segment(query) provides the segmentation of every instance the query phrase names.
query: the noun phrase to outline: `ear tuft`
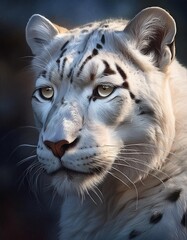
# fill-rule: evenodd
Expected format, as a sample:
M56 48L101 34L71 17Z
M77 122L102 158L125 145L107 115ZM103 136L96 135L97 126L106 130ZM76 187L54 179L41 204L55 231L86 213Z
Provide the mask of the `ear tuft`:
M59 32L58 30L49 20L42 16L38 14L34 14L29 20L26 27L26 38L27 42L33 53L33 54L38 55L40 55L45 46L48 45Z
M152 55L154 63L158 68L164 69L171 61L175 55L174 40L176 33L176 25L174 20L168 12L161 8L157 7L151 7L143 10L130 21L126 27L124 31L129 37L129 40L134 42L137 49L146 55Z

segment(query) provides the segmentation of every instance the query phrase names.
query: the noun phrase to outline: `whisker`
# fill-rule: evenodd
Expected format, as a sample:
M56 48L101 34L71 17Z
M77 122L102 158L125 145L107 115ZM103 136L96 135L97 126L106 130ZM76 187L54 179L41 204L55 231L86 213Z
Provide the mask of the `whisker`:
M120 173L120 175L121 173L123 177L124 176L133 186L135 190L136 194L136 211L138 207L138 201L139 195L138 190L134 182L122 172L116 168L114 167L112 167L112 169Z
M164 185L165 189L166 188L165 183L155 175L149 172L144 171L144 170L137 168L131 165L116 163L113 164L115 165L122 166L137 170L138 171L140 171L155 178Z
M101 203L103 203L103 200L99 195L93 187L92 192L97 196ZM102 193L100 191L99 189L99 193ZM95 188L96 188L96 187L95 186ZM98 191L98 188L97 189ZM103 195L102 194L102 196L103 196Z
M49 208L50 206L50 210L51 209L54 201L57 195L57 192L55 188L53 188L52 197L50 204Z
M109 174L121 182L130 189L131 189L129 185L122 180L112 173L113 172L108 171Z
M29 160L31 160L37 157L37 155L33 155L28 157L27 157L19 161L16 165L19 166L24 163L28 161Z
M10 155L9 154L8 160L10 160L17 150L23 147L28 148L37 148L37 145L29 144L21 144L19 145L14 149Z
M97 206L97 203L96 202L91 195L87 189L86 188L86 192L87 194L95 205Z
M143 165L147 167L153 171L159 172L160 173L164 175L168 178L169 178L169 175L159 169L153 168L144 162L138 159L134 158L128 158L127 161L131 162L135 162L135 163ZM117 159L120 161L125 161L122 159Z
M28 177L29 171L30 172L31 172L33 168L37 167L39 164L36 160L35 162L33 162L30 166L25 169L21 175L18 180L19 184L18 189L20 189L23 184L24 181L27 176ZM28 178L27 178L28 184L29 182Z

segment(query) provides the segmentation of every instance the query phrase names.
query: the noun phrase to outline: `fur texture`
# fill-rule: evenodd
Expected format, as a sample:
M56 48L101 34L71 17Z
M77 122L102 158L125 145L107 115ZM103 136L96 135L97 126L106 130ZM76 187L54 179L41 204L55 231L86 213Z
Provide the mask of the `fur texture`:
M37 126L41 129L37 151L38 159L44 169L51 177L52 186L63 196L62 206L60 239L97 239L120 240L135 239L139 240L178 239L183 240L187 239L187 191L186 187L187 177L187 126L186 122L187 116L185 104L187 100L187 70L179 64L175 58L174 40L176 32L175 21L166 11L160 8L154 7L145 9L129 22L125 20L108 20L90 24L71 30L58 27L45 18L39 15L33 15L27 24L26 33L27 42L36 56L32 62L36 77L36 89L33 94L32 103Z

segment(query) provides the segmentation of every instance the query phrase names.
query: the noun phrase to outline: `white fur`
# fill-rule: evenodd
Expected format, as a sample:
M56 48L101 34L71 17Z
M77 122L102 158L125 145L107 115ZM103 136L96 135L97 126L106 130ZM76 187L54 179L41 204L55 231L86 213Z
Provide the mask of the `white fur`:
M44 100L38 90L34 92L33 107L37 123L41 128L37 153L39 161L48 173L55 173L51 178L53 186L63 198L60 225L60 239L122 240L133 239L144 240L148 239L155 240L162 239L166 240L175 239L183 240L187 239L187 229L180 223L187 206L187 163L186 159L187 151L187 113L186 109L187 95L187 70L178 63L176 59L172 60L174 53L174 49L168 46L173 43L176 31L175 21L165 10L158 8L149 8L144 10L128 23L122 20L95 23L90 27L78 28L65 33L57 33L57 28L41 16L41 25L46 24L44 28L40 29L40 20L37 14L36 21L39 26L34 35L30 29L36 29L34 16L27 25L27 38L34 52L40 53L33 62L37 79L36 83L37 89L46 86L52 87L54 91L54 96L52 100ZM55 143L63 139L71 143L78 138L80 138L78 143L73 147L68 149L61 158L56 157L44 142L48 140ZM112 94L105 98L94 99L92 95L97 86L103 84L113 84L115 88ZM105 34L105 42L102 49L89 61L85 60L93 54L93 50ZM46 36L49 40L41 50L34 39ZM60 47L68 41L67 49L58 66L56 61L61 53ZM168 196L181 188L180 196L176 201L168 200ZM116 74L102 75L106 67L104 60ZM64 171L58 171L63 166L82 174L68 174ZM161 220L154 224L151 219L157 214L162 214ZM125 81L117 66L125 72L127 79ZM43 69L47 70L47 76L38 75ZM103 24L109 24L108 30L99 26ZM73 84L67 74L72 71ZM122 87L124 81L128 82L129 88ZM67 58L67 63L63 69L64 56ZM97 173L91 174L96 168L100 169ZM81 29L88 30L88 34L83 33ZM91 73L94 79L90 80ZM63 79L60 78L63 71ZM130 93L134 94L134 100Z

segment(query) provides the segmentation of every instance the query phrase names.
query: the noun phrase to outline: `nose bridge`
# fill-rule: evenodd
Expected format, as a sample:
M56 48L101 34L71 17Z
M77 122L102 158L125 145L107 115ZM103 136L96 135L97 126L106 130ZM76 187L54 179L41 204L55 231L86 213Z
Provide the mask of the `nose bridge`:
M57 106L55 110L54 109L52 113L49 113L50 115L47 123L46 124L45 130L43 134L43 141L49 140L47 141L57 142L62 140L66 140L70 143L74 141L78 136L80 130L82 126L82 118L83 118L80 107L79 108L78 103L74 102L68 102L70 103L65 102L63 105Z

